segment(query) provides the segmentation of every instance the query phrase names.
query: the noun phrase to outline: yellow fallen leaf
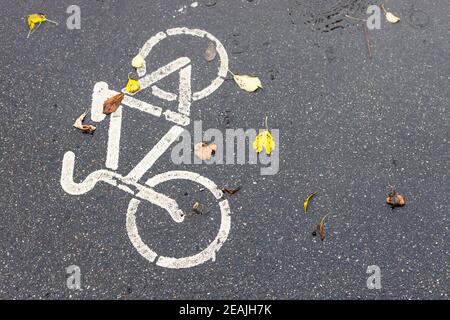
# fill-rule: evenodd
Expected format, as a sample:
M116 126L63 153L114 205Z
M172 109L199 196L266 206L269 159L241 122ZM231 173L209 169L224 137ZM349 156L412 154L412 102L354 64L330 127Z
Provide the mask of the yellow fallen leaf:
M233 78L240 88L248 92L253 92L257 90L258 88L262 88L261 80L257 77L246 75L234 75L233 73Z
M263 151L263 147L264 148L267 155L270 155L272 150L274 150L276 146L272 136L268 130L259 133L256 137L253 143L253 147L256 152L259 153Z
M139 54L135 56L132 60L132 67L136 69L141 68L143 66L144 62L144 58Z
M140 90L140 85L138 81L130 77L129 76L126 86L126 91L129 93L134 93Z
M34 28L37 23L41 23L46 21L46 17L45 14L35 13L36 14L31 14L27 16L27 20L28 24L30 30L34 29Z
M75 121L73 125L75 128L79 129L85 133L91 133L95 131L96 129L96 127L92 125L84 124L83 125L83 121L86 116L86 112L85 112L79 116Z
M380 6L384 13L387 21L394 24L400 21L400 18L396 16L390 12L386 11L383 4Z
M47 19L45 14L39 13L34 13L27 16L27 21L29 29L29 32L27 38L36 30L36 24L37 24L39 28L40 24L47 21L55 24L59 24L57 22Z
M268 119L267 115L265 118L265 122L266 130L258 134L253 142L253 147L256 152L259 153L265 148L266 154L269 155L271 154L271 151L275 149L276 145L272 136L269 130L267 119L268 121Z
M309 194L305 200L303 204L304 209L304 213L306 214L309 207L309 202L312 198L317 192L313 192Z

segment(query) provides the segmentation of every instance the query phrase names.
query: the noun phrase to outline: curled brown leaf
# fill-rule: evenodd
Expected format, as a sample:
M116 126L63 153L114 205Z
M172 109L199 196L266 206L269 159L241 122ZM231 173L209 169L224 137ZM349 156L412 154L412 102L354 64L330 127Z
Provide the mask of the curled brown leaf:
M320 234L322 242L323 240L324 242L326 235L325 237L324 226L325 218L329 215L327 214L322 218L320 222L317 226L316 228L318 233ZM315 232L313 232L314 237L315 236Z
M84 119L86 116L87 112L85 112L79 116L75 121L73 125L73 127L74 127L80 130L85 133L93 133L96 129L96 127L92 125L88 124L83 124Z

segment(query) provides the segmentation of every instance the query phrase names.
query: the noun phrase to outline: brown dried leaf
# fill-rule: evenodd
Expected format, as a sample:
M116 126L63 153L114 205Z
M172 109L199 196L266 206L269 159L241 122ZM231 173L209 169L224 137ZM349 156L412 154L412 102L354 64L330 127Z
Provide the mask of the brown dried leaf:
M74 123L73 126L74 127L80 130L85 133L93 133L96 129L96 127L92 125L87 124L83 124L83 121L86 116L87 113L85 112L79 116Z
M323 228L323 224L319 224L318 226L317 224L317 229L319 233L321 236L321 240L324 241L325 239L325 234Z
M106 114L110 114L116 111L119 107L124 97L124 93L120 93L104 101L103 108L103 113Z
M208 46L204 53L204 57L207 61L211 61L215 59L217 53L215 45L213 42L209 42Z
M216 150L217 150L217 146L214 144L209 144L206 142L199 142L201 143L197 143L194 147L194 153L199 159L203 160L207 160L211 159L212 155L214 155Z
M239 187L235 189L226 188L222 189L222 192L232 195L239 191L242 188L240 187Z
M405 204L405 198L401 195L399 194L394 190L393 189L386 199L386 203L390 205L392 208L404 206Z
M323 241L325 240L325 236L324 227L323 229L325 219L328 215L328 214L322 218L320 222L317 226L317 228L316 228L319 233L321 237L322 242ZM313 235L315 235L314 232Z

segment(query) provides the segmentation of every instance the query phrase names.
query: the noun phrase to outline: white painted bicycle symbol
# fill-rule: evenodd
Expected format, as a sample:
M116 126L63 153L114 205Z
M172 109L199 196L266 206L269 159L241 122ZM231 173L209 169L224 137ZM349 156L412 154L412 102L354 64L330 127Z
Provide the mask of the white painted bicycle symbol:
M73 179L75 156L72 151L67 151L64 156L62 165L61 180L62 188L68 193L74 195L80 195L92 190L99 181L108 183L134 196L129 203L126 218L126 224L127 232L132 244L143 257L159 266L169 268L189 268L203 263L209 260L215 260L215 255L226 240L230 231L231 213L228 201L223 198L223 194L216 184L207 178L189 171L170 171L159 174L149 179L143 184L139 183L139 179L151 168L158 158L176 141L190 121L190 107L192 102L206 97L215 91L223 82L228 70L228 56L222 44L208 32L199 29L173 28L155 35L146 42L140 51L140 55L145 59L156 44L168 37L178 35L188 35L207 39L215 43L220 62L217 77L205 88L197 92L191 92L191 68L190 59L186 57L179 58L151 73L147 74L146 65L138 69L139 81L141 89L151 88L154 95L162 99L170 101L178 101L178 111L167 110L163 111L160 107L138 100L130 95L125 95L121 105L115 112L111 114L108 136L108 142L105 169L98 170L90 174L80 183L76 183ZM156 186L164 182L177 179L189 180L202 186L211 192L217 201L221 215L221 221L218 233L214 240L204 249L195 255L177 258L159 255L145 244L139 234L136 222L136 211L141 201L145 200L164 209L176 223L181 223L184 219L184 214L175 200L154 190ZM164 115L165 119L175 124L171 128L161 139L125 177L117 172L119 160L120 141L123 105L159 117ZM91 113L92 120L98 122L104 120L103 107L103 101L119 93L108 88L108 84L104 82L97 82L94 87L92 100ZM175 72L179 72L179 94L165 91L157 86L156 82Z

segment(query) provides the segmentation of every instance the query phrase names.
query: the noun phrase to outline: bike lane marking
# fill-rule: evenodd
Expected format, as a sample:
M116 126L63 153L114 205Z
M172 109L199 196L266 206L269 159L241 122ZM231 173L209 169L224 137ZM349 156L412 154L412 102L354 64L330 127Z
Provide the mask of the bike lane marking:
M195 266L210 260L215 260L216 253L227 238L231 225L231 211L227 200L223 200L223 194L212 181L198 174L188 171L171 171L159 174L150 179L146 183L149 187L139 184L138 181L160 157L184 130L182 126L189 124L190 107L192 102L204 98L214 92L223 82L228 70L228 56L222 44L213 36L204 30L183 28L174 28L157 34L146 42L140 52L144 59L144 65L137 70L140 77L141 90L150 87L154 95L168 101L178 100L178 112L167 110L163 112L161 108L136 99L129 95L125 95L121 105L110 117L106 161L105 166L115 171L99 170L90 174L80 183L75 183L73 179L75 156L73 152L69 151L64 155L61 177L61 185L67 193L75 195L83 194L93 189L96 183L100 181L106 182L136 197L130 201L127 213L127 232L132 243L139 253L149 261L154 262L157 257L156 264L162 267L173 268L186 268ZM160 183L175 179L190 180L203 186L211 192L217 200L221 200L218 204L220 209L221 219L220 229L216 237L207 248L192 256L178 258L159 256L141 241L136 224L135 213L141 200L145 200L166 210L175 222L182 222L185 214L179 209L176 201L155 191L153 187ZM205 88L197 92L191 93L191 70L190 59L186 57L181 57L158 69L150 74L146 75L145 59L150 52L152 47L168 36L184 34L207 38L215 43L219 56L220 64L217 77ZM159 118L163 114L165 118L175 124L125 177L116 173L119 163L120 144L123 110L124 105L150 114ZM106 116L103 112L103 102L119 92L108 89L108 85L104 82L98 82L94 87L94 92L92 97L91 114L92 120L98 122L104 120ZM178 95L160 89L155 83L169 75L179 71L179 82Z
M163 267L177 269L194 267L203 263L209 260L215 261L217 252L218 252L227 238L231 227L231 210L227 200L220 200L219 205L221 216L221 222L217 236L208 246L200 252L191 256L179 258L160 256L143 242L139 234L136 222L136 213L141 200L136 199L132 199L129 204L127 213L126 226L127 232L133 245L140 254L151 263L156 261L156 265ZM159 174L147 180L145 184L151 187L155 187L159 184L167 181L181 179L196 182L206 187L214 196L219 201L223 196L222 191L218 189L216 184L207 178L195 173L187 171L171 171Z
M199 91L192 93L192 101L196 101L207 97L220 87L228 73L228 65L229 61L227 52L222 44L218 39L208 32L198 29L191 29L184 27L179 27L166 30L166 32L160 32L148 40L141 49L139 53L144 59L144 63L141 67L137 69L137 72L140 77L146 76L147 69L145 60L154 46L169 36L184 35L189 35L201 38L206 38L216 44L216 50L220 59L220 64L218 70L218 76L213 80L209 86ZM177 95L166 91L154 85L152 87L152 93L163 100L173 101L177 99ZM146 80L140 85L151 85ZM161 71L164 73L167 71Z
M160 140L146 155L127 175L124 179L129 180L133 182L137 182L153 165L172 144L180 135L184 130L181 126L173 126Z

